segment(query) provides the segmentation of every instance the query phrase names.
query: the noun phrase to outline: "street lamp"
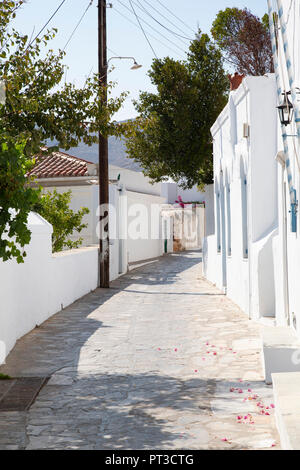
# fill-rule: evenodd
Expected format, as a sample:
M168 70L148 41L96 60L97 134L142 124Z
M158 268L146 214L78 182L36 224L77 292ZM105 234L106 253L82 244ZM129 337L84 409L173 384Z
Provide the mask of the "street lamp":
M107 65L108 65L110 61L115 59L124 60L133 60L134 63L132 67L131 66L131 70L136 70L142 68L142 65L138 64L135 58L133 57L127 57L115 56L117 57L112 57L108 59Z
M283 103L279 106L277 108L279 112L280 121L282 125L286 126L290 124L291 124L293 116L294 110L293 105L290 101L288 95L291 95L291 91L287 92L283 93L284 98Z

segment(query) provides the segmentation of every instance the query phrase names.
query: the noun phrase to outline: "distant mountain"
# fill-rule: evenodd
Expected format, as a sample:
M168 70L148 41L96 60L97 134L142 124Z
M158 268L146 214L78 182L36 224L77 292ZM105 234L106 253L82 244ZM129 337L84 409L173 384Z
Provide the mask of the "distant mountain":
M108 140L109 146L109 164L134 171L138 172L142 172L141 166L133 160L127 157L126 153L126 149L124 139L118 139L112 136ZM96 163L98 162L98 146L99 145L95 144L90 147L84 144L85 143L80 143L78 147L72 148L66 151L68 154ZM51 144L55 146L55 142ZM59 150L64 151L64 148Z

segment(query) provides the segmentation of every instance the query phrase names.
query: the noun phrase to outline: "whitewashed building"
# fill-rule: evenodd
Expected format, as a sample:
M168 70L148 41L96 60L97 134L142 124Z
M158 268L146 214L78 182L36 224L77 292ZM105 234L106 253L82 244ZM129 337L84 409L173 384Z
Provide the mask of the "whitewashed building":
M274 58L276 67L279 104L283 103L285 99L285 94L294 89L295 97L288 95L288 99L294 105L294 113L290 120L292 124L281 127L278 117L278 144L277 155L278 177L278 236L276 248L275 269L277 275L276 294L276 313L277 325L288 326L300 337L300 293L299 288L300 268L299 209L300 179L300 158L299 147L300 131L295 118L299 119L300 81L300 1L281 0L280 2L274 1L268 3L274 13L278 15L278 23L272 34L276 34L277 41L273 41L275 53ZM286 34L282 34L286 27Z
M115 279L121 274L126 272L131 264L161 256L164 252L165 237L171 238L171 231L163 233L163 217L160 211L161 206L166 200L161 194L161 184L152 184L142 173L125 168L109 165L109 198L111 207L110 214L110 261L111 279ZM70 238L74 240L83 238L83 246L89 246L98 245L99 241L99 198L98 165L88 161L63 152L54 152L49 155L42 155L38 157L35 166L29 174L35 176L37 184L41 185L45 191L51 191L55 189L59 192L71 191L71 209L76 211L83 207L87 207L90 213L85 215L83 221L87 226L80 234L74 233ZM172 240L168 240L168 248L172 251Z
M300 0L267 0L270 21L275 70L276 74L262 77L246 77L236 91L231 92L228 104L212 128L214 144L214 185L207 188L206 201L206 236L204 246L204 269L206 277L218 286L254 320L262 320L262 347L266 381L273 382L278 427L283 449L300 449L300 291L299 287L300 271L300 228L299 211L300 175Z
M300 291L299 287L300 271L300 229L299 222L300 166L300 56L300 0L268 0L269 15L271 26L271 34L277 85L278 104L285 107L285 115L278 119L278 146L276 158L278 169L278 234L275 245L274 268L276 275L276 328L264 334L264 351L266 374L267 380L273 381L277 421L283 449L300 450L300 406L299 402L300 390Z

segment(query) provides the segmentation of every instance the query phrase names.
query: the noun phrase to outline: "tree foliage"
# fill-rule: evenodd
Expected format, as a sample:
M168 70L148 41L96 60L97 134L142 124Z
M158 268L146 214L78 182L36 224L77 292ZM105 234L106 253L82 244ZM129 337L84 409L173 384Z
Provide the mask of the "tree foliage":
M224 72L221 52L216 48L207 35L199 33L198 39L191 43L186 62L168 58L154 60L149 75L153 85L157 88L157 93L144 92L140 94L139 101L135 103L139 116L135 123L134 133L127 137L127 152L129 157L140 163L146 175L154 182L164 181L171 177L183 187L191 187L196 184L201 185L211 183L213 171L211 136L210 128L226 103L228 86L228 81Z
M211 30L212 35L228 62L235 67L237 72L247 75L259 76L268 73L273 72L273 63L271 42L268 25L268 15L265 15L262 20L253 14L246 8L242 9L234 8L228 8L218 13Z
M70 205L72 194L72 190L62 193L58 193L57 190L53 190L40 195L39 200L33 205L32 209L43 217L53 226L52 245L53 252L59 252L66 248L70 249L79 247L82 243L83 239L81 238L75 241L71 240L70 236L77 232L79 233L88 226L82 222L84 216L89 213L89 209L83 208L76 212L70 209Z
M90 145L97 142L99 132L103 135L121 135L123 131L122 126L112 120L114 113L119 110L126 94L114 99L110 97L113 84L109 83L106 90L101 82L101 78L96 73L86 80L85 87L77 88L71 83L62 83L65 67L63 63L64 51L53 52L48 43L55 37L57 30L49 30L43 36L33 39L21 34L12 27L13 19L26 2L20 0L0 1L0 81L4 82L6 90L6 99L4 105L0 105L0 144L5 158L1 164L0 199L1 214L0 227L1 234L15 237L9 243L1 240L0 258L7 259L15 256L20 263L23 254L14 242L23 247L30 242L30 234L26 226L28 211L33 199L33 193L26 185L25 173L34 155L40 153L40 148L49 140L55 140L58 147L67 149L77 146L80 141ZM6 189L5 182L13 171L19 187L13 193ZM17 219L12 220L7 208L17 211ZM109 100L104 99L107 90ZM18 144L15 148L12 141ZM20 159L15 156L20 153ZM53 151L53 147L47 150ZM22 143L22 147L17 143Z
M23 152L25 144L17 144L7 141L7 138L4 142L0 134L0 258L6 261L15 258L20 264L26 255L24 248L26 244L30 243L31 234L27 226L27 218L32 206L38 200L38 191L29 187L26 175L33 163L27 159Z
M61 83L65 70L63 62L65 51L54 52L48 45L58 32L55 28L33 42L27 35L23 35L12 28L5 27L7 21L12 20L14 8L23 3L19 1L13 2L0 2L2 23L3 28L0 34L0 78L6 85L6 104L0 109L0 119L2 125L11 136L21 136L26 139L25 152L29 157L39 152L41 144L49 139L57 141L59 147L67 149L77 146L80 141L90 145L98 141L98 132L104 135L120 134L122 129L118 123L111 121L113 114L119 110L126 94L116 99L109 98L107 104L104 98L105 88L99 85L99 75L95 74L88 78L84 87L77 89L73 83ZM109 83L107 91L110 95L113 84Z

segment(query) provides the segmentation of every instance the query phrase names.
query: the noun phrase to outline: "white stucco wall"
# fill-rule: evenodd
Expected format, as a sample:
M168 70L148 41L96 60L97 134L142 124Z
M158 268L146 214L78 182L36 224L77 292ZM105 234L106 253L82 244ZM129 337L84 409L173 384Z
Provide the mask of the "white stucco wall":
M288 188L288 181L283 152L283 144L279 120L278 121L278 164L278 176L277 180L278 196L278 230L276 238L273 242L274 266L276 285L276 321L279 326L289 326L294 329L300 339L300 293L299 289L300 267L300 240L299 235L300 231L299 206L297 218L297 233L291 233L291 218L290 214L291 204ZM284 19L287 26L288 46L296 87L300 87L300 5L299 1L282 0L284 12ZM292 182L297 194L297 200L300 201L300 152L299 139L291 137L296 133L296 126L294 122L291 126L287 126L288 141L290 165L292 176ZM279 30L280 81L283 90L289 91L290 89L281 35Z
M111 165L109 167L109 178L113 180L118 178L120 174L120 182L125 186L127 190L135 192L157 196L161 196L161 183L157 183L151 184L150 179L141 172L134 171L119 167Z
M164 252L162 233L162 218L160 212L160 206L164 203L164 199L158 196L146 195L130 191L126 191L128 220L127 223L127 240L126 247L128 255L128 263L136 262L141 260L145 260L161 256ZM140 226L140 236L138 233L136 238L131 236L131 231L130 227L134 228L136 226ZM156 228L157 239L153 237L152 230ZM144 209L145 211L146 209L147 217L143 218Z
M5 342L7 355L18 339L62 309L96 288L98 279L98 248L85 248L52 255L51 242L52 227L38 215L30 213L28 226L32 232L31 244L26 248L27 256L24 264L19 265L14 261L0 262L0 311L0 341Z
M277 144L276 103L276 89L274 76L247 77L237 91L231 93L228 104L212 128L212 134L214 142L214 194L209 187L206 196L206 237L204 245L204 269L206 277L226 292L231 299L253 318L264 316L275 316L275 285L273 263L273 240L277 223L277 166L275 159ZM250 132L249 137L244 136L244 127Z

